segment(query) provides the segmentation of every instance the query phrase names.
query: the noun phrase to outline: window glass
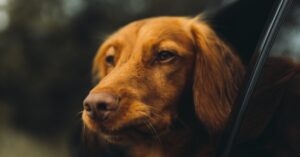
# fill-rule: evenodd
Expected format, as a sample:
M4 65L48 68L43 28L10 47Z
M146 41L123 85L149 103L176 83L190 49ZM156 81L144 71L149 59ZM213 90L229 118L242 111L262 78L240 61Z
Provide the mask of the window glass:
M300 3L295 0L287 14L287 16L279 31L263 69L250 100L242 125L240 132L237 139L237 143L234 148L233 154L237 155L248 156L299 156L299 151L300 123L298 123L299 119L300 108L298 104L300 101L300 85L299 72L300 50L300 14L299 7Z

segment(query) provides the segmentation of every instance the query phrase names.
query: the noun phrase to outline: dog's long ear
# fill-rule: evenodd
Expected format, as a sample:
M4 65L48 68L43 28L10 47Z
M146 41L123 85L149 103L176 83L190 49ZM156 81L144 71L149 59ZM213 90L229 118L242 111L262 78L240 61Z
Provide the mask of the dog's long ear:
M232 51L216 34L205 22L194 21L190 24L196 52L194 76L193 93L196 114L200 120L211 134L217 133L223 129L228 119L233 102L237 94L241 81L243 77L244 69L239 59Z

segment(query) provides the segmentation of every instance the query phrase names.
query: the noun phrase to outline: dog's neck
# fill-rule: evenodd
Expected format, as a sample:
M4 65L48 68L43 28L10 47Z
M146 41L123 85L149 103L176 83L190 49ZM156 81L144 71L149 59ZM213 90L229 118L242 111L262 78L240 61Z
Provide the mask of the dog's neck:
M190 124L187 123L186 126L178 126L174 128L168 133L163 136L161 136L159 141L156 139L150 140L146 142L138 143L131 146L130 150L130 156L137 157L181 157L185 156L196 157L205 154L209 153L209 149L206 148L208 144L208 140L207 136L203 136L203 130L196 128Z
M203 126L196 117L195 115L187 114L181 114L179 119L174 120L173 124L171 127L169 132L164 134L158 138L153 138L150 140L141 142L134 145L130 148L130 156L137 157L182 157L187 156L191 157L204 156L208 156L205 154L209 154L210 149L206 148L209 146L209 136ZM187 102L192 104L188 105L180 105L180 106L185 106L184 111L180 113L192 113L195 111L185 111L188 110L194 110L192 105L193 101L186 100L182 100L182 102ZM191 106L188 109L187 106ZM180 107L179 110L183 110Z
M130 157L182 157L189 156L187 157L211 156L211 152L209 140L209 136L204 127L201 123L196 117L196 115L190 113L195 113L194 108L194 104L190 87L183 92L182 100L179 100L178 111L180 111L178 117L180 118L174 120L169 132L165 133L157 138L158 137L153 137L149 140L144 140L130 146L129 151Z

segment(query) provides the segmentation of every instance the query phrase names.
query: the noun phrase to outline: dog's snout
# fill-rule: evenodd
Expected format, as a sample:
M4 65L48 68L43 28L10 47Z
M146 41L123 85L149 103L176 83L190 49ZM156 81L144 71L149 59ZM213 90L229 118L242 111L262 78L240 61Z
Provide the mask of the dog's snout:
M119 106L118 101L118 97L108 93L92 93L88 95L84 101L83 105L85 110L89 117L95 120L104 120L108 119L111 115L111 114L117 110Z

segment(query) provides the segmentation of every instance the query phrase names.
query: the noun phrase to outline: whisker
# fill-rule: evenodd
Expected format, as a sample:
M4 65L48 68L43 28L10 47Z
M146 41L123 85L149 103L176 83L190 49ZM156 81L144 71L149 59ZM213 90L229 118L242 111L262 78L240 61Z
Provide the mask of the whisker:
M158 142L161 146L162 142L159 136L158 135L156 130L152 124L149 120L145 121L144 122L149 130L150 130L152 134L155 138L157 142ZM150 118L149 116L148 118Z
M148 123L148 124L152 129L155 134L156 139L158 140L159 144L162 144L160 137L158 135L156 130L153 126L151 122Z
M159 117L160 118L164 118L160 115L160 111L152 106L150 106L148 107L152 109L152 112L151 113L155 116Z
M155 111L160 112L158 109L153 106L147 106L150 108L154 110Z
M82 131L82 140L85 142L87 142L87 137L86 130L86 126L87 125L83 124Z
M77 116L81 116L83 112L84 111L80 111L75 115Z

